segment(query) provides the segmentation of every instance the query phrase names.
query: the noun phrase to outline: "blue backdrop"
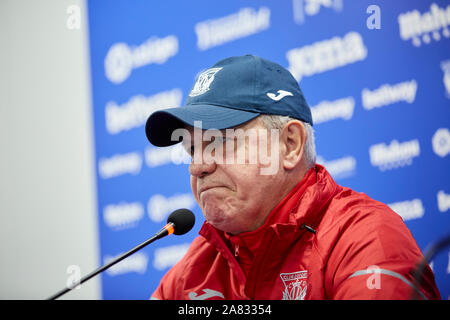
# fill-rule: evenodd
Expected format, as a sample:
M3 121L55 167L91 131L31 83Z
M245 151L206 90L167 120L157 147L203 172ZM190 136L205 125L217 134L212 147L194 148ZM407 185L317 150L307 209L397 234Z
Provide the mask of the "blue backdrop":
M184 206L193 210L197 219L195 229L185 236L165 238L128 258L102 275L102 298L107 299L148 299L161 278L184 253L205 220L190 191L187 159L180 147L154 148L146 139L144 127L148 115L158 109L182 105L197 75L222 58L250 53L275 61L289 69L297 79L312 109L315 126L318 162L323 163L339 184L353 188L389 205L402 217L422 250L450 232L450 7L449 1L422 1L276 0L180 1L88 1L89 29L98 201L100 263L104 263L146 239L163 226L169 213ZM437 254L431 263L443 299L450 298L450 250Z

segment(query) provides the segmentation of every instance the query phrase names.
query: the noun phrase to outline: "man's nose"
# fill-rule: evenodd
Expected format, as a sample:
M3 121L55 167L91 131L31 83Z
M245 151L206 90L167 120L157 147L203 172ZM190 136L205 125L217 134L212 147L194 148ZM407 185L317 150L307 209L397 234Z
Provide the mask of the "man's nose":
M202 159L196 159L194 158L189 167L189 171L192 176L201 177L208 175L215 171L216 167L217 166L215 161L205 161Z

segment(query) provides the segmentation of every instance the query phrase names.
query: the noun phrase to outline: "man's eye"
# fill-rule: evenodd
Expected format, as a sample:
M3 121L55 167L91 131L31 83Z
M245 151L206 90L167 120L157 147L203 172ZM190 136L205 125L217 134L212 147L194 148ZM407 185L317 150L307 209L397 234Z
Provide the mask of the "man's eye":
M193 144L189 149L189 152L191 156L193 156L195 151L195 148Z

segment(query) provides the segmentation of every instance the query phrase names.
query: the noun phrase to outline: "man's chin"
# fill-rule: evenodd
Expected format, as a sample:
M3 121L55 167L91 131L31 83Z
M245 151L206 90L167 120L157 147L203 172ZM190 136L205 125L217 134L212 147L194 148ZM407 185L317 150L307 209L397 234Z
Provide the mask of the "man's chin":
M223 212L221 213L217 212L211 213L204 213L204 214L206 221L217 229L226 232L230 233L234 233L235 229L235 226L236 222L233 222L231 218L227 217Z
M211 215L205 214L205 218L207 222L216 228L222 230L222 228L226 227L227 223L225 218L214 215Z

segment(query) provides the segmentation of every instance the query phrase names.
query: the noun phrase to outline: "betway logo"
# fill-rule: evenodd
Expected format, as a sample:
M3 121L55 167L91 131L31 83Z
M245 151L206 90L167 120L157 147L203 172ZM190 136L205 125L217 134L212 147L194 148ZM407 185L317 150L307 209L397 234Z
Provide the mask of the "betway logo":
M142 204L138 202L126 203L127 202L122 202L117 204L111 204L104 207L103 212L103 217L105 224L109 227L114 230L120 230L134 227L143 218L144 214L144 208Z
M447 5L447 7L441 8L435 3L430 4L430 10L425 12L422 14L417 10L409 11L398 16L399 30L401 39L406 40L412 39L413 45L419 47L422 43L429 44L432 38L435 41L440 41L442 37L449 39L450 37L450 31L448 27L450 24L450 5ZM442 36L439 31L442 29Z
M153 265L156 269L160 271L173 266L183 257L189 248L190 243L183 243L181 244L156 248L154 252L154 256Z
M148 255L143 252L137 252L106 270L106 273L110 276L114 276L121 275L127 273L134 272L139 274L143 274L146 272L148 263ZM107 264L117 257L106 255L104 258L104 263ZM116 255L119 256L120 254Z
M140 127L144 125L149 115L154 112L163 109L171 107L180 107L182 100L182 91L177 88L174 89L160 92L151 96L136 95L132 97L126 102L119 106L115 101L110 101L106 104L105 111L105 122L108 133L113 135L125 131Z
M318 124L340 118L346 120L350 120L353 115L355 104L353 97L348 97L340 99L333 101L322 101L316 105L311 107L312 116L314 124Z
M349 32L343 37L335 37L298 48L290 49L286 54L289 65L288 69L299 82L305 76L309 76L338 68L355 62L364 60L367 56L367 49L360 34L356 32Z
M267 29L270 27L270 9L266 7L261 7L257 10L250 8L242 8L236 13L216 19L213 19L197 23L195 26L195 30L197 37L197 47L201 50L206 50L219 45L254 34Z
M109 158L105 158L103 157L99 159L99 176L103 179L107 179L119 176L124 174L128 174L135 175L139 174L141 170L143 161L142 156L139 152L130 152L132 153L120 154L116 154Z
M416 199L410 200L397 202L389 204L388 205L392 210L401 216L404 221L416 219L423 217L424 213L424 208L421 199Z
M393 85L385 84L376 89L372 91L368 89L363 89L362 94L362 104L365 109L368 110L385 106L395 103L399 102L404 101L410 104L414 102L416 96L417 88L417 83L414 79L410 81L403 82Z
M171 57L178 53L178 39L175 35L170 35L164 38L152 37L139 46L130 46L124 42L113 44L109 50L104 61L105 75L107 79L116 84L119 84L126 80L130 75L132 70L152 63L159 64L163 64Z
M370 146L369 151L370 157L370 161L373 166L377 166L383 171L397 168L412 164L413 158L420 155L420 150L419 141L416 139L400 143L396 140L391 141L390 145L383 143Z
M148 167L153 168L161 166L168 164L178 165L183 164L191 164L191 159L187 152L183 148L181 143L172 146L163 148L159 148L151 146L146 148L145 153L145 161Z

